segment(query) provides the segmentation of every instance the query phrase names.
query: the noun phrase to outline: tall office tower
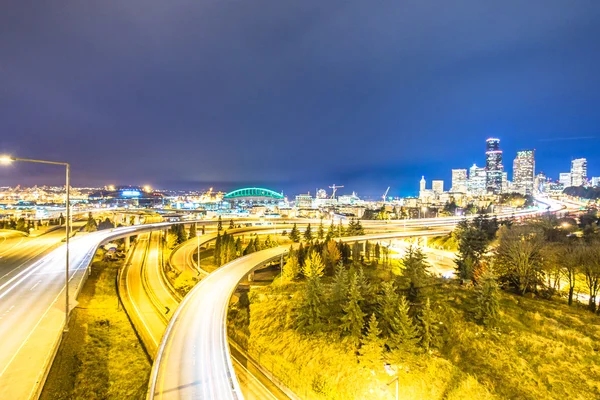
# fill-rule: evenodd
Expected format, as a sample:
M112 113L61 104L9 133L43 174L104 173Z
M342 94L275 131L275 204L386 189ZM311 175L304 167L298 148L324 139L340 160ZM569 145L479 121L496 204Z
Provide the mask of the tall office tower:
M563 185L564 188L572 186L571 185L571 174L570 172L568 173L560 173L559 176L559 183Z
M500 149L500 140L496 138L489 138L486 142L486 175L487 193L500 194L502 190L502 174L503 170L502 157L502 152Z
M571 170L571 186L583 186L587 184L587 160L584 158L580 158L572 161Z
M452 169L452 185L451 192L462 193L467 193L467 169Z
M534 150L524 150L522 151L518 151L513 163L513 190L523 195L532 195L534 188L535 165L534 156Z
M432 183L432 188L433 192L437 195L442 194L444 191L444 181L442 180L433 180Z
M467 185L468 187L468 194L476 196L484 195L486 192L486 181L487 177L486 170L487 169L478 167L474 164L469 171L469 176Z
M534 181L534 193L544 193L546 190L546 188L548 180L544 173L542 172L535 176Z
M508 179L508 174L507 172L503 172L502 175L502 182L501 186L502 190L502 193L506 193L511 191L511 188L512 184Z

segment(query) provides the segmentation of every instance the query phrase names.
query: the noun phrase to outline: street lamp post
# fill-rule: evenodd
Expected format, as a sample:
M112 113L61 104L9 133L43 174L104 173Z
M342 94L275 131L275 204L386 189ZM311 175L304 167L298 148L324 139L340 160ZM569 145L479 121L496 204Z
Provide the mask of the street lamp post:
M197 261L198 273L199 275L201 270L200 267L201 267L200 260L201 249L200 248L200 236L198 230L198 224L196 221L196 228L197 246Z
M64 166L66 169L66 215L65 219L66 241L65 239L66 247L65 280L65 320L64 333L68 332L69 312L69 245L71 229L70 197L70 164L66 162L60 162L32 159L7 156L0 156L0 164L10 164L13 162L25 162Z

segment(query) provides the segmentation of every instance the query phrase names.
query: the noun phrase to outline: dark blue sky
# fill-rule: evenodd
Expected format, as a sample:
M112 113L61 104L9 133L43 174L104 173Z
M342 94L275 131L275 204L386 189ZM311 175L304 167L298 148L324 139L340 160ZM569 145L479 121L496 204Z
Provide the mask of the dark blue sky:
M450 169L484 163L485 138L499 136L509 172L517 149L536 148L538 169L554 176L568 169L572 157L588 157L590 175L600 175L600 4L597 0L419 1L331 1L123 0L42 2L25 0L4 2L0 8L0 153L72 161L75 185L146 184L162 187L204 188L208 182L222 182L225 189L249 182L292 193L338 184L363 194L379 195L390 185L390 195L414 193L421 175L450 180ZM0 169L0 184L61 182L58 170L22 165Z

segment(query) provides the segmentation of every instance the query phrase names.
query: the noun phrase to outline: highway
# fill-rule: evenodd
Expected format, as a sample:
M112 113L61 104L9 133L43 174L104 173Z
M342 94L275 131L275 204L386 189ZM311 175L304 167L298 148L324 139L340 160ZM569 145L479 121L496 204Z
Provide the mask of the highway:
M171 314L179 304L179 298L167 287L161 270L162 266L160 256L160 232L154 232L149 234L143 234L139 236L135 246L126 262L126 265L119 277L119 292L125 307L150 356L154 359L157 347L164 332ZM269 389L246 368L244 357L239 357L242 361L234 357L234 369L242 384L242 391L246 399L281 399L286 398L275 388ZM173 311L166 314L166 307Z
M14 232L6 231L0 232L0 286L12 277L31 264L35 259L40 257L51 249L59 245L65 237L65 231L64 226L39 236L33 237L28 237L23 234ZM75 222L73 225L73 232L75 232L85 225L81 222Z
M152 234L146 233L139 236L131 253L126 262L126 264L119 276L119 293L125 308L130 318L136 327L136 330L149 354L153 359L163 333L167 323L165 316L157 310L148 292L146 291L144 283L144 273L147 266L149 254L158 251L158 240L151 240ZM160 237L156 233L154 237Z
M18 245L21 250L9 249L0 262L4 262L0 282L0 336L3 342L2 351L0 355L0 398L31 398L36 396L45 379L45 375L61 337L65 320L64 309L64 280L65 248L62 246L51 251L38 251L45 246L40 242L32 247ZM71 310L76 304L76 295L84 280L86 271L99 245L110 240L136 234L167 228L175 223L157 223L153 224L130 226L86 234L77 234L71 242L69 285L71 296ZM386 229L455 223L461 218L452 217L444 219L412 221L408 220L386 224ZM58 231L36 239L48 240L54 236L62 234ZM381 226L382 222L372 221L363 225ZM229 296L225 293L215 293L215 299ZM530 215L536 212L532 210L514 215ZM213 224L217 221L199 221L200 224ZM234 376L232 382L239 388ZM315 226L319 223L308 219ZM203 306L196 311L206 310ZM176 223L190 223L188 220ZM50 249L51 244L44 249Z
M288 251L287 245L268 249L239 258L216 270L194 287L184 299L171 320L162 341L154 364L149 387L149 398L163 400L196 398L211 399L240 399L244 398L234 371L226 334L226 317L230 299L240 281L252 271L260 267L271 260L277 260ZM400 232L342 238L343 241L369 240L373 241L392 238L447 233L447 230L434 232L428 230L420 232Z
M61 337L65 320L64 308L65 250L64 245L31 260L31 252L39 251L39 244L18 252L5 269L6 273L0 284L0 336L2 340L2 352L0 352L0 398L28 399L36 397L45 379L45 375ZM174 223L158 223L152 224L131 226L85 234L78 234L71 240L70 251L70 272L69 276L70 310L76 305L75 299L86 275L87 269L99 245L110 240L153 230L168 228ZM57 231L32 240L49 240L53 234L60 235Z

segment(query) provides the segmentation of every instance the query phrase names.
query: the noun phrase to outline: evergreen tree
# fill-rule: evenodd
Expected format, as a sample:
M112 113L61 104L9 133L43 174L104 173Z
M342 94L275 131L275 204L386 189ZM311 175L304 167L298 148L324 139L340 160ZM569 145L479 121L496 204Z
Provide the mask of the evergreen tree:
M342 258L343 263L345 264L349 264L351 257L351 249L349 245L340 241L338 246L339 246Z
M98 224L98 230L110 229L114 228L114 224L112 223L108 217L106 217L105 220Z
M352 274L349 280L349 284L347 301L343 307L344 314L341 319L341 326L342 330L349 338L350 342L354 345L358 345L361 334L364 324L364 314L360 307L359 302L363 300L362 295L361 297L357 274Z
M306 259L303 268L302 266L302 271L305 278L310 279L316 276L316 277L321 278L324 273L324 265L321 257L319 253L315 251L311 251Z
M389 344L390 348L401 349L407 351L413 351L419 341L419 336L418 331L409 313L409 306L407 301L404 296L399 296L399 300L395 308L392 320L391 327L390 339Z
M205 227L206 226L202 225L201 234L204 235L205 233Z
M18 219L16 225L16 230L19 231L28 233L28 229L27 228L25 219L22 217Z
M300 267L298 262L297 253L293 249L291 245L286 262L283 267L282 275L282 279L286 282L290 282L296 279L300 271Z
M353 262L358 265L361 261L361 253L362 247L360 242L354 242L352 246L352 256Z
M303 266L305 262L305 258L306 252L305 248L301 242L297 249L297 253L299 265L302 267Z
M321 222L318 229L317 236L318 240L323 240L325 237L325 232L322 220Z
M340 219L338 227L337 237L342 237L346 235L346 232L344 227L343 224L342 220Z
M290 232L289 237L292 242L297 243L300 241L300 234L296 224L295 222L292 229Z
M89 212L87 222L85 226L85 231L88 232L93 232L98 230L98 227L96 222L94 218L93 217L91 212Z
M359 348L360 362L370 369L382 363L383 349L383 340L378 336L381 334L375 314L372 313L368 322L366 335L360 340L361 344L361 348Z
M255 246L254 245L254 240L250 240L243 252L243 255L247 255L255 252L256 250Z
M192 239L196 237L197 235L196 224L191 224L189 230L188 239Z
M379 262L381 258L381 247L378 241L375 245L374 254L375 252L375 258L377 262Z
M427 271L429 264L427 263L425 255L420 248L411 245L407 250L402 260L404 267L403 275L408 278L409 286L408 297L411 302L416 302L419 295L420 289L424 286L429 275Z
M349 288L348 283L348 273L346 269L342 263L338 263L336 268L333 282L331 290L331 299L330 310L334 317L339 318L342 314L343 311L342 306L347 296Z
M217 229L219 233L223 228L222 225L222 218L220 215L218 218L218 224Z
M59 225L64 225L65 223L65 218L62 213L59 216ZM107 220L109 219L107 218L106 218Z
M309 223L304 233L304 241L305 239L308 243L309 242L313 240L313 236L311 228L311 224Z
M312 331L316 330L322 325L323 319L323 290L320 279L323 273L324 266L320 256L317 252L311 252L302 269L303 273L307 280L305 287L304 298L298 319L300 329L310 330Z
M235 242L235 252L237 258L243 254L242 242L240 238L241 237L238 237Z
M362 297L366 300L373 295L373 288L364 272L363 266L359 265L355 267L355 271L357 276L357 280Z
M361 222L357 219L356 221L355 228L356 235L361 236L365 234L364 229Z
M341 258L341 254L335 241L329 240L324 247L322 254L323 254L323 260L326 266L327 271L330 276Z
M355 236L355 218L351 218L346 229L346 233L345 231L346 236Z
M394 333L392 328L396 314L396 309L399 299L394 283L389 281L385 281L381 283L381 292L377 300L380 316L380 324L382 332L385 337L389 337Z
M217 266L221 266L221 246L222 238L220 233L218 233L215 241L214 256L214 261Z
M232 219L230 220L229 229L234 229L235 227L234 222Z
M365 259L368 261L370 261L372 249L371 243L367 240L365 243L365 251L364 249L365 255Z
M427 298L425 305L423 309L419 318L421 325L421 345L425 350L427 352L433 347L435 342L437 339L437 327L431 307L429 298Z
M335 235L335 228L333 222L334 221L332 221L327 231L326 238L326 242L329 242Z
M487 326L494 326L499 318L499 290L497 281L495 276L489 267L484 269L478 288L476 319L480 321Z
M481 261L487 249L489 241L489 235L491 230L486 233L481 227L488 224L480 217L470 224L467 220L463 220L458 224L454 234L458 243L458 255L455 262L458 277L464 282L474 281L475 272L480 266Z
M268 249L273 247L277 245L275 244L274 246L274 244L270 236L271 235L267 235L267 236L265 240L264 245L263 245L265 249Z
M177 226L176 235L176 243L179 244L180 244L186 241L187 240L187 236L184 227L184 225L180 224L174 225Z
M263 246L258 235L257 235L254 240L254 245L255 251L259 251L263 249Z

